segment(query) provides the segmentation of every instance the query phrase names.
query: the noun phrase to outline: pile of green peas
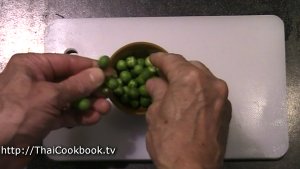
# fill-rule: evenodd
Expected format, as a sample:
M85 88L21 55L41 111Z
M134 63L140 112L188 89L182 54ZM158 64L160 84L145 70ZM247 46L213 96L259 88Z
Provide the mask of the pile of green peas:
M137 109L141 107L146 109L151 103L151 98L147 92L145 84L147 80L154 76L158 76L158 69L152 65L148 57L144 58L140 58L133 56L129 56L122 59L118 60L114 68L117 71L115 76L108 77L105 83L105 87L103 88L103 92L110 92L114 94L124 106L129 106L132 108ZM102 70L105 65L108 59L104 56L99 59L99 65Z
M152 65L148 57L144 58L132 56L129 56L122 59L118 60L114 68L116 72L114 75L107 77L105 83L101 88L103 94L107 96L110 94L114 94L119 101L125 106L128 106L135 109L144 108L148 108L152 101L146 89L146 84L147 80L155 76L158 76L158 69ZM89 98L83 98L76 102L75 106L77 110L84 111L89 110L91 106L91 102ZM105 55L99 58L98 63L99 67L104 70L108 68L110 64L110 58Z

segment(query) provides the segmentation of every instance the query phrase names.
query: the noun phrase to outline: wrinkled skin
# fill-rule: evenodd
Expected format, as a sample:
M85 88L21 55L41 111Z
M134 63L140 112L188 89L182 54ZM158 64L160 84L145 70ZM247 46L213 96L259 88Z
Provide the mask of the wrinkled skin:
M217 169L222 165L225 149L231 112L231 106L227 98L228 90L225 82L217 78L200 62L189 62L179 55L159 53L151 56L151 60L161 71L165 75L165 79L159 78L152 79L147 82L147 89L153 98L153 103L149 108L146 116L148 124L147 140L147 149L158 169ZM79 125L89 125L98 122L102 115L108 112L110 105L105 99L101 98L94 101L92 111L81 113L68 109L71 102L89 94L104 82L104 73L96 65L96 61L78 56L67 56L56 54L29 54L20 54L13 56L0 76L0 132L0 144L17 147L24 147L38 143L52 130L64 127L71 127ZM27 156L0 156L0 166L7 169L22 168L27 164L31 157Z
M225 150L229 124L231 117L231 105L227 98L228 96L228 89L225 82L215 77L202 63L195 61L188 62L182 56L173 54L158 53L153 55L149 58L153 64L160 69L165 78L157 78L149 80L146 85L148 91L153 99L153 103L149 108L146 115L148 126L148 131L146 137L147 148L151 157L158 169L218 169L222 166Z
M52 130L64 127L73 127L79 125L89 125L98 122L101 116L109 110L110 105L105 99L101 98L95 100L91 111L82 113L69 109L71 103L77 99L88 95L104 82L104 74L97 66L96 61L78 56L71 55L47 54L31 54L18 54L13 56L0 76L0 129L0 145L19 147L24 147L40 143L45 136ZM16 158L12 156L4 157L0 157L0 166L7 168L22 168L27 162L29 157L20 157Z

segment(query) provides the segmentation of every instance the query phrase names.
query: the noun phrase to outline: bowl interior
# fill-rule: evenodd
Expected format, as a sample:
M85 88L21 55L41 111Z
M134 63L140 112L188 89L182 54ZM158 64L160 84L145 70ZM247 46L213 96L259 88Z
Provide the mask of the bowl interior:
M159 46L155 44L147 42L136 42L128 44L122 47L114 53L111 57L111 65L114 69L118 60L123 59L129 56L134 56L138 58L145 58L149 56L150 54L158 52L167 52L166 50ZM146 113L146 109L144 108L135 109L130 107L123 104L119 101L118 97L113 94L112 93L109 97L110 99L116 107L122 111L130 114L143 115Z

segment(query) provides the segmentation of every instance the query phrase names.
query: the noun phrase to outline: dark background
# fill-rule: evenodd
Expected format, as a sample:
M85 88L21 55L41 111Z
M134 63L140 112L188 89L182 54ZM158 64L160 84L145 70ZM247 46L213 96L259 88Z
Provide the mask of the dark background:
M22 52L43 52L44 35L44 31L48 23L56 19L63 18L80 18L103 17L128 17L151 16L176 16L229 15L253 15L270 14L279 16L284 22L285 26L286 44L287 93L288 105L288 114L290 147L287 153L282 159L269 161L260 160L246 161L226 161L224 168L228 169L300 169L300 119L299 112L300 108L299 104L300 96L300 25L300 0L205 0L138 0L52 0L22 0L16 1L0 0L0 72L4 68L7 62L13 53ZM38 156L29 165L28 169L89 169L87 168L98 169L106 168L113 169L154 169L155 167L149 162L120 162L116 163L102 162L55 162L48 159L44 156Z

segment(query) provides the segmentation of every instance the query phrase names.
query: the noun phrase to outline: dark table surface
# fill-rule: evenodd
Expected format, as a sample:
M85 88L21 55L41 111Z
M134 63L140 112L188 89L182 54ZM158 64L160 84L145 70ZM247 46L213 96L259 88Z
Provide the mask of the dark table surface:
M199 16L204 15L244 15L271 14L279 16L285 22L286 48L287 91L288 106L289 140L290 147L286 155L282 158L278 160L268 161L261 160L245 161L226 161L224 168L229 169L296 169L300 168L300 103L299 105L300 97L300 0L167 0L86 0L20 0L16 1L4 0L0 0L0 72L4 68L11 55L18 52L43 52L44 31L48 23L56 19L63 18L80 18L103 17L128 17L151 16L190 16L195 15ZM115 169L154 169L155 167L149 162L122 162L114 163L92 162L58 162L52 161L43 156L37 156L29 165L28 169L37 169L41 168L48 169L85 169L89 168L96 169L104 168Z

